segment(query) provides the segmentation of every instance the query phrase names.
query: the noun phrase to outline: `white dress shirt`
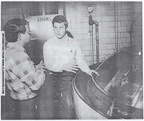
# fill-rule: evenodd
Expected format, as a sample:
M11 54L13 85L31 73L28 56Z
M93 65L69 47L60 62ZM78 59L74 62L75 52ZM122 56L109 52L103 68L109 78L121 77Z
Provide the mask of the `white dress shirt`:
M63 68L65 64L72 63L75 65L78 65L78 69L79 68L86 73L90 71L90 70L85 60L78 42L75 40L71 38L66 35L63 39L57 39L56 37L52 38L49 40L45 42L43 50L44 56L44 62L47 69L56 72L60 72L65 69Z

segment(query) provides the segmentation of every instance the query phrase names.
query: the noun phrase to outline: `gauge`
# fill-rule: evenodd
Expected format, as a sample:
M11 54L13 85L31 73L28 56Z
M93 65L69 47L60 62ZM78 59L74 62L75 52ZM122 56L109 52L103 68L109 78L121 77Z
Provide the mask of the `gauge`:
M90 7L89 5L87 9L89 13L92 13L94 11L93 6L90 5Z

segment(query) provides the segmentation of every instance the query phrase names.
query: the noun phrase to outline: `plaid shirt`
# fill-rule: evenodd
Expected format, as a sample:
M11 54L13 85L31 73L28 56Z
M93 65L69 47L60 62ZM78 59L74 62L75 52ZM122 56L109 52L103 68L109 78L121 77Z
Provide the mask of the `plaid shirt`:
M38 70L34 67L34 63L31 61L24 48L20 46L13 43L8 43L7 47L6 48L5 61L6 75L5 77L7 81L7 85L10 91L11 96L13 99L20 100L25 100L30 99L36 96L37 94L33 91L39 90L39 89L42 85L45 79L45 76L43 70L39 69Z

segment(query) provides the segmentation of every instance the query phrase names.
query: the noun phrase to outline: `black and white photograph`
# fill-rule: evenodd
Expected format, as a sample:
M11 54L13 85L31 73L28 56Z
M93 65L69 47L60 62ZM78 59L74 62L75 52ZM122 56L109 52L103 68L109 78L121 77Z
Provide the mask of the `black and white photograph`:
M6 1L2 0L1 3L1 56L1 81L0 85L1 101L1 120L60 120L58 119L67 120L73 119L74 120L97 120L101 119L105 120L110 119L143 119L143 41L142 43L143 36L142 31L143 33L143 11L142 1L17 1Z

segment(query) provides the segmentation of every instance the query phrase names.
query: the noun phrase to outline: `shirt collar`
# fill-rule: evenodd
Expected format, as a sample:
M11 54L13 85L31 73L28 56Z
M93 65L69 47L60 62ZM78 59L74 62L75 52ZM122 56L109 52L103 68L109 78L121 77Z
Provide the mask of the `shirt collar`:
M9 42L8 44L7 42L6 48L15 48L16 50L25 51L25 49L21 46L15 43Z
M70 37L68 37L67 33L64 37L64 42L65 42L69 41ZM59 41L60 40L56 37L55 36L55 40Z

